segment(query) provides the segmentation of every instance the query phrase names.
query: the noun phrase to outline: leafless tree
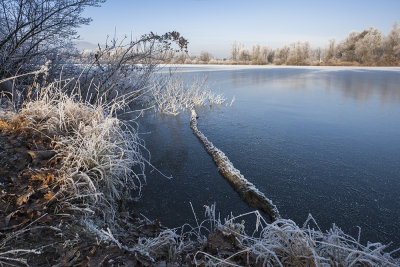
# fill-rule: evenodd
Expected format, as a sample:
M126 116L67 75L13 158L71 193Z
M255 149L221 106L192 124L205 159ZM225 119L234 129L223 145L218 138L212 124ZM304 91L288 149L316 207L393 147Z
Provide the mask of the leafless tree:
M384 59L383 59L385 64L394 65L399 63L400 61L400 29L396 21L393 25L393 27L390 32L386 37L383 42L384 54Z
M370 27L369 29L362 32L359 39L355 45L355 54L357 58L360 63L376 64L379 60L380 56L382 56L382 35L380 31L376 28Z
M71 50L67 47L77 36L76 28L89 23L92 19L83 17L82 13L85 8L91 6L98 6L106 0L0 0L0 77L14 76L18 73L28 73L40 68L48 59L52 59L49 74L58 75L67 62L76 61L82 63L79 58L72 59L66 54ZM63 71L63 78L75 77L82 89L90 102L96 101L100 98L109 101L114 98L124 95L131 100L140 95L139 88L143 88L159 62L163 61L168 52L179 50L183 51L187 49L187 41L176 30L160 35L153 33L144 35L136 40L129 40L125 37L119 40L115 37L111 40L107 41L105 46L99 46L97 52L87 53L84 61L87 65L83 69L73 65L70 74ZM70 88L77 88L72 83Z
M285 46L281 48L276 50L274 58L274 63L278 65L285 64L286 64L289 56L290 48L287 46Z
M230 59L235 62L238 60L239 53L239 49L238 45L236 41L234 41L233 45L232 43L231 54Z
M184 64L187 60L189 56L188 55L186 52L183 51L179 53L173 58L172 63Z
M200 57L199 58L201 62L202 60L202 63L210 63L208 62L212 59L212 55L209 52L203 51L200 53Z
M255 44L257 45L253 45L252 49L252 53L251 58L252 64L262 64L261 59L261 48L259 44Z
M331 39L330 41L329 39L329 44L327 48L325 49L324 56L324 61L327 63L332 63L335 59L336 51L336 47L335 43L336 41L335 39Z
M92 19L81 16L85 8L91 6L98 6L106 0L0 0L0 76L7 76L14 75L18 72L29 72L39 64L43 64L48 58L56 59L61 54L65 52L68 45L77 35L76 29L82 25L88 24Z
M310 55L311 57L311 50L310 46L308 42L303 43L299 42L298 42L291 44L289 55L287 59L287 64L294 65L309 65L311 60Z
M245 63L250 61L251 60L251 56L249 50L243 47L243 48L240 49L239 54L239 61Z
M313 49L311 53L312 61L314 65L314 63L316 64L320 64L322 61L322 49L320 47L316 47L318 48Z
M106 43L105 47L99 46L94 55L94 60L84 68L78 78L78 81L86 91L80 94L87 96L87 101L94 103L100 99L104 102L120 101L124 97L124 101L131 102L136 99L145 94L148 88L148 83L158 66L162 63L169 62L171 58L171 52L187 52L188 41L181 36L179 32L173 31L160 35L156 34L152 32L142 36L136 40L129 40L125 37L120 40L115 37Z
M340 61L354 62L356 59L355 50L357 41L360 39L360 33L355 31L352 31L347 38L338 45L336 49L337 56Z
M261 50L261 58L262 64L268 64L268 56L270 52L267 46L263 46Z

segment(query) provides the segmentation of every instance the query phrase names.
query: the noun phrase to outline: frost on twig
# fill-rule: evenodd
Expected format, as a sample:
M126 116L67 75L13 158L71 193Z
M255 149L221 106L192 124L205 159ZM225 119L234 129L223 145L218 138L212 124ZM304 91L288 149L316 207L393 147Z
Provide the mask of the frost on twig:
M248 204L252 207L267 213L272 221L275 221L281 218L277 207L261 192L241 174L239 170L235 168L228 158L224 153L212 144L197 127L197 114L193 107L191 110L190 126L193 132L203 144L206 150L211 156L218 167L221 174L229 181L232 186L244 200Z

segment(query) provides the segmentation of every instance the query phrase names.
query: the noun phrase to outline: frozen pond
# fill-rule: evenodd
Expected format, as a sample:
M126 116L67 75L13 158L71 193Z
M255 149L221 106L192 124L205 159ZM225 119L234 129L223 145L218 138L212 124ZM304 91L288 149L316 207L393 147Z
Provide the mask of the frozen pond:
M246 178L274 202L283 217L292 219L302 226L310 212L324 230L334 222L346 232L357 238L358 226L362 228L362 240L386 242L391 240L400 246L400 68L322 68L206 66L182 67L182 76L186 79L207 75L209 84L213 90L224 93L229 103L234 95L236 99L232 107L224 105L198 109L198 127L215 145L225 153ZM188 113L176 117L151 113L146 115L140 130L152 155L152 163L164 173L174 175L171 181L154 172L148 174L148 182L143 191L143 197L135 209L150 218L159 218L163 224L172 227L194 221L189 202L193 204L198 216L202 217L204 206L215 202L223 217L231 212L238 214L251 210L238 196L219 173L211 158L190 130Z

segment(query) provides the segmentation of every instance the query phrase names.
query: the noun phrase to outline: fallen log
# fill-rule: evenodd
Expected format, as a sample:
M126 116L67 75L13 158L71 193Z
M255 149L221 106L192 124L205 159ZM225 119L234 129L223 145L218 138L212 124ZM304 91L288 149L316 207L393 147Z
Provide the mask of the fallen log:
M272 222L281 218L281 217L277 208L270 199L269 199L241 174L239 170L235 168L226 155L212 144L202 132L197 129L197 115L195 110L191 108L190 126L193 132L203 144L208 154L212 157L220 172L229 182L234 189L248 205L255 209L260 210L268 214Z

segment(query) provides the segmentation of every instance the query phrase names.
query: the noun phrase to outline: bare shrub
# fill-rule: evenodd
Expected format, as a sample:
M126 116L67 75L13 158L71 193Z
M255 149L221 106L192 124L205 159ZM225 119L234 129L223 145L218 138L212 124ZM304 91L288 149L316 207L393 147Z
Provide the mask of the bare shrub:
M17 73L25 73L33 71L49 59L52 59L54 63L61 55L67 52L72 40L77 38L77 34L76 29L82 25L88 24L92 19L81 16L86 7L95 6L99 6L105 0L68 0L64 1L48 0L32 0L28 1L10 0L0 0L0 77L7 77L17 75Z
M85 89L82 94L88 96L89 103L94 103L99 100L109 103L122 96L129 103L145 94L149 88L148 82L150 81L154 72L158 67L171 53L179 51L186 51L187 47L188 41L177 32L173 31L160 35L154 33L146 34L135 40L128 41L126 37L119 40L115 36L111 41L107 41L104 47L99 46L89 64L86 65L79 76L79 80ZM88 86L94 83L96 87Z
M192 105L197 106L203 106L207 104L211 105L216 104L221 104L225 102L225 98L221 94L216 94L211 91L206 83L206 76L201 79L196 79L191 83L185 83L181 77L172 75L156 80L151 87L151 97L155 103L156 109L160 112L175 115L179 114L181 111L189 109Z

